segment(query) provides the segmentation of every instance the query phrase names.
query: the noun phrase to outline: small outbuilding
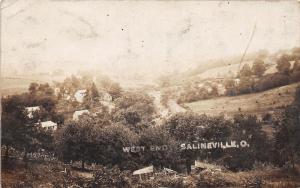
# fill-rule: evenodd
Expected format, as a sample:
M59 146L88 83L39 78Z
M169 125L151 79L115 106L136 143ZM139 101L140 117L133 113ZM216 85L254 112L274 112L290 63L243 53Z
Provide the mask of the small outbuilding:
M81 89L83 90L77 90L74 95L75 100L80 103L82 103L84 100L85 95L86 97L87 91L86 89Z
M40 107L38 106L35 106L31 107L25 107L25 111L27 112L27 117L32 118L33 118L33 113L36 112L40 111Z
M44 121L46 122L41 122L35 123L46 130L50 130L54 131L57 130L57 123L55 123L51 121Z
M86 110L75 111L73 114L73 120L77 121L78 119L79 121L79 116L83 115L84 114L89 114L90 113L89 110L88 110L84 109Z
M140 179L142 179L142 175L147 176L153 173L154 172L154 168L152 164L151 166L140 169L133 172L133 175L138 175Z

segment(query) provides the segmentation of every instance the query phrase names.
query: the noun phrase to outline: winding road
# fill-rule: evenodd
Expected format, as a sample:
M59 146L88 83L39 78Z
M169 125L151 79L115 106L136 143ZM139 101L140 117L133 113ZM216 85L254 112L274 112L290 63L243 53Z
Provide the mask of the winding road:
M167 107L163 106L161 102L161 91L160 91L154 90L156 91L151 91L147 93L152 97L154 97L154 103L158 111L161 116L162 117L166 117L171 115L174 114L181 112L185 112L187 110L182 107L173 99L169 99L167 103Z

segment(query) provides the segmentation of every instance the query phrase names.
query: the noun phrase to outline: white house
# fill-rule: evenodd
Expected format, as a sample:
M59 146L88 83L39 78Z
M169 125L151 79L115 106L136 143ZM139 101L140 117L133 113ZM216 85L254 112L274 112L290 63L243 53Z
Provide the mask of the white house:
M53 131L57 130L57 123L55 123L51 121L46 121L44 122L43 122L35 123L40 126L46 130L53 130Z
M73 120L77 121L79 119L79 115L80 116L84 114L88 114L91 113L87 110L82 110L78 111L75 111L73 114Z
M151 166L140 169L133 172L133 175L139 175L140 179L142 179L142 175L145 174L150 174L154 172L154 169L152 164Z
M31 107L25 107L25 111L27 112L27 117L32 118L33 118L33 113L39 111L40 109L40 107L38 106L35 106Z
M221 171L222 169L220 166L204 162L197 160L195 160L195 165L192 167L197 168L206 169L218 171Z
M77 90L74 95L75 98L77 102L82 103L84 99L84 98L86 95L87 94L87 90L85 89L81 90Z
M152 164L151 166L140 169L133 172L133 175L137 175L149 173L153 173L154 169Z

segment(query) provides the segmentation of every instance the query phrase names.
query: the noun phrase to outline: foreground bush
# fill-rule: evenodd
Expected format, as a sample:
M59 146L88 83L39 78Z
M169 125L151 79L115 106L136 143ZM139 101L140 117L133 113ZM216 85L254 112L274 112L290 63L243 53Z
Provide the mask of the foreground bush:
M141 181L139 182L135 185L132 187L141 188L146 188L161 187L165 187L180 188L184 188L189 186L184 185L184 182L182 177L177 177L165 175L161 176L161 174L159 177L155 177L155 179L149 179L145 181Z
M117 167L110 168L104 167L103 167L95 173L94 178L91 183L91 186L89 187L96 188L100 187L103 188L127 188L131 187L131 178L130 180L131 173L128 171L119 171L121 170Z

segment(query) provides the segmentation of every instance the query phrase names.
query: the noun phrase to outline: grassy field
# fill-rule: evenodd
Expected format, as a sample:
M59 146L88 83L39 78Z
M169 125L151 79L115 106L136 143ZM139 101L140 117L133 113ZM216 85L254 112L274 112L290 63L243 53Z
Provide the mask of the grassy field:
M293 102L296 88L299 83L289 85L258 93L248 94L238 96L230 97L222 97L205 100L190 103L186 103L183 105L197 113L212 115L219 115L223 114L224 115L231 116L235 114L240 112L244 113L255 114L259 116L271 111L277 110Z

